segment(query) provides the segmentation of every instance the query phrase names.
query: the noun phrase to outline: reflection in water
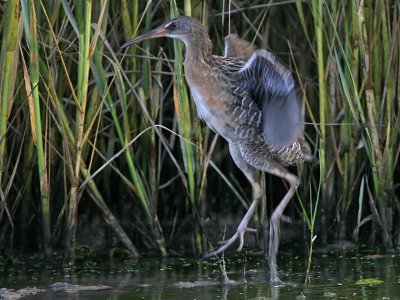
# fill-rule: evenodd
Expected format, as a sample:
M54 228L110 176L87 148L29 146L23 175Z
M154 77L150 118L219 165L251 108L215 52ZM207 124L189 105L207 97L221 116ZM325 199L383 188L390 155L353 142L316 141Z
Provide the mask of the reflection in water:
M28 287L35 287L41 290L40 294L28 297L31 299L51 299L56 297L63 299L82 299L88 297L92 299L208 299L304 299L337 298L380 299L386 297L394 300L400 293L399 255L393 254L377 255L376 251L363 248L349 251L339 250L319 251L314 254L313 259L310 285L303 286L307 257L292 253L283 248L280 255L281 277L287 285L278 288L270 287L268 270L264 257L230 253L226 255L226 267L231 284L223 284L217 262L212 260L187 259L181 258L128 260L114 261L105 263L101 262L87 261L80 267L75 270L65 270L36 268L22 263L6 270L2 270L0 298L6 298L7 293L17 293L19 288L29 291ZM66 283L65 286L75 285L76 289L52 290L51 285L57 282ZM379 279L375 285L363 285L362 279ZM105 290L87 289L83 287L108 286Z

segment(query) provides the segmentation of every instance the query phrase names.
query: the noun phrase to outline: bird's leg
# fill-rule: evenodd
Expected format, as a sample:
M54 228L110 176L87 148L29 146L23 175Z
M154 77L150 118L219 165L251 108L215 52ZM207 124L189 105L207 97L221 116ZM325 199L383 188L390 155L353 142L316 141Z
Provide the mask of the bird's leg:
M238 251L241 251L244 243L244 236L245 232L249 231L253 231L255 230L247 227L251 219L254 214L258 204L261 197L261 187L259 181L259 176L258 171L246 162L243 158L238 147L234 144L229 144L229 149L232 157L235 163L238 167L244 174L251 184L252 186L252 202L245 215L239 225L236 232L230 239L225 242L225 244L216 250L206 255L208 257L219 254L229 248L235 241L239 239L239 244Z
M247 231L255 231L255 229L248 228L248 224L254 214L258 204L261 197L261 187L259 182L257 181L250 181L250 182L252 186L252 191L253 197L252 202L250 206L238 227L237 232L235 233L239 234L239 246L237 250L241 252L244 242L244 233Z
M277 256L280 239L280 220L283 212L293 196L296 190L299 185L300 181L297 177L282 167L277 168L274 166L273 170L266 170L266 171L282 178L286 180L290 185L290 189L273 212L270 221L270 227L269 250L268 262L269 264L271 273L270 278L271 283L276 284L281 284L278 274L277 263Z
M257 147L258 151L254 150L257 145L241 145L240 152L247 162L258 169L286 180L290 186L289 190L271 215L270 224L269 254L268 259L271 274L270 281L275 285L281 284L278 274L277 263L277 256L280 239L280 220L284 210L293 196L300 182L298 178L291 173L278 162L272 159L269 159L265 153L263 153L263 145Z

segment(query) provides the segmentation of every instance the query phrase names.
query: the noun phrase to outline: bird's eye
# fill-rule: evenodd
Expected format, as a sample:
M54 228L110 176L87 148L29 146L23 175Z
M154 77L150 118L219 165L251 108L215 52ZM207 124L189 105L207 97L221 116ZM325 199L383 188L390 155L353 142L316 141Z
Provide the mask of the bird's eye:
M178 24L174 22L171 22L168 27L168 28L173 30L177 28L178 26Z

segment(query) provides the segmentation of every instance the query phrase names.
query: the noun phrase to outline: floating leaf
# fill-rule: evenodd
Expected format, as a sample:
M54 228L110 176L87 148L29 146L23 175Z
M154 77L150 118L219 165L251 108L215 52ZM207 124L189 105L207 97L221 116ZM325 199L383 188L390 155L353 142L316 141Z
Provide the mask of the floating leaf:
M357 283L354 284L361 285L376 286L381 284L385 282L384 281L379 279L373 278L368 278L364 279L361 279L355 282Z

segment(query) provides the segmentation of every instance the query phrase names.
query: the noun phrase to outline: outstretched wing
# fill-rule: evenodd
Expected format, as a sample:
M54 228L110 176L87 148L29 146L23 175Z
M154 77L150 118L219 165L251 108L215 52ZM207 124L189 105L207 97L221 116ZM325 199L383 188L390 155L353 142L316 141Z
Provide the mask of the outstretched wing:
M257 105L262 109L263 127L263 133L268 143L277 147L281 147L289 145L295 141L302 133L303 118L302 109L302 99L296 90L294 80L290 71L275 58L272 54L265 50L256 50L244 66L240 69L239 74L241 74L241 83L245 90L249 91Z
M224 38L224 56L225 58L230 57L235 57L243 61L247 61L255 51L255 46L250 43L246 41L241 39L235 34L230 34Z

